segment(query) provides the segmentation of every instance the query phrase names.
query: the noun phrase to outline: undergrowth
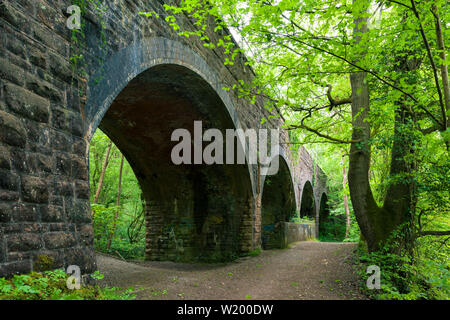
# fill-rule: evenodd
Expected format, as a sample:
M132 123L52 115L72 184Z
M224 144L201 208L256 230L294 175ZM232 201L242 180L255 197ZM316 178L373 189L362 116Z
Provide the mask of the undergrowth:
M0 300L132 300L136 297L131 293L132 288L126 290L115 287L101 287L98 285L84 285L77 289L69 289L67 285L67 280L69 276L61 268L53 271L37 272L33 272L28 274L16 275L9 279L4 278L0 278ZM104 277L97 272L93 275L98 280Z
M360 244L356 254L358 271L362 282L362 287L365 294L372 299L383 300L450 300L450 267L448 259L448 253L443 253L441 257L433 257L427 256L426 252L429 246L434 244L429 240L425 240L421 243L418 243L418 251L412 259L410 255L404 254L396 254L392 253L389 247L384 247L380 250L376 252L368 253L367 248ZM367 280L370 275L366 273L367 267L374 264L380 268L380 289L368 289L366 284Z

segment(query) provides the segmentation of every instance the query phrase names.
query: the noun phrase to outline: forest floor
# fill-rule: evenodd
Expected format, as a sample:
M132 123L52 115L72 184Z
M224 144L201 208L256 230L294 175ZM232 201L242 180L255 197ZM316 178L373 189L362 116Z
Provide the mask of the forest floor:
M195 264L149 261L138 261L128 262L101 254L97 256L98 269L105 275L104 284L126 288L132 286L138 299L238 299L333 299L337 300L348 299L367 299L359 290L359 278L353 269L352 258L356 243L338 243L309 241L291 244L288 249L280 250L266 250L256 257L244 257L230 263L214 264Z

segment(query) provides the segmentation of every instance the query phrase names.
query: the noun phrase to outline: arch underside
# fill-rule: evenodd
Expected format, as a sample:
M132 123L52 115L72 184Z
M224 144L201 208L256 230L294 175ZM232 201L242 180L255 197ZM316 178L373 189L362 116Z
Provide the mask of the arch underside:
M284 159L279 156L279 168L278 173L272 176L266 176L264 181L261 205L261 224L262 228L261 237L261 244L263 249L277 249L286 247L285 234L285 227L283 222L289 222L291 218L295 216L296 205L295 194L290 171Z
M171 64L161 64L148 69L130 81L114 100L105 114L99 126L120 149L132 167L142 189L146 204L146 258L153 260L195 261L202 260L227 260L239 253L241 246L242 221L252 214L253 195L247 165L174 165L171 160L171 150L178 142L171 142L171 134L175 129L184 128L194 137L193 122L202 120L203 129L216 128L225 133L225 129L234 128L233 122L222 101L213 88L195 72L183 66Z

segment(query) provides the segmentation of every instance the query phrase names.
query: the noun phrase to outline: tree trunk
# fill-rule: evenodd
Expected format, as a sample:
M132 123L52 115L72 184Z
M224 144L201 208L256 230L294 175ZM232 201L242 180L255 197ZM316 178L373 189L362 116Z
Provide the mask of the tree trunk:
M120 169L119 173L118 190L116 204L117 208L114 219L113 227L109 236L107 247L107 250L109 250L111 246L112 241L115 231L117 223L119 212L120 203L121 191L122 173L123 171L124 157L122 153L121 160Z
M104 160L102 168L102 170L99 181L95 196L93 202L94 204L98 202L98 200L103 184L103 182L105 174L109 161L109 156L112 146L112 142L110 142L107 148L106 154Z
M342 184L344 193L344 205L346 216L346 225L345 238L346 240L349 236L350 227L351 223L349 207L348 202L348 197L346 193L345 194L345 190L347 183L347 178L345 164L345 159L346 158L342 157L343 169L343 180Z
M414 137L412 136L407 128L411 120L408 111L401 107L400 110L396 111L394 133L394 140L391 153L390 170L390 176L394 180L390 182L386 192L383 208L385 219L389 223L386 227L388 231L392 232L394 227L407 223L413 223L413 214L415 210L414 191L414 180L411 176L414 164L407 161L407 156L413 153L412 146ZM412 235L405 234L405 240L411 239ZM410 227L404 231L410 232Z
M385 240L381 230L378 226L380 221L381 210L376 203L370 186L369 177L370 159L371 155L369 139L370 139L370 124L368 120L369 108L369 90L366 72L356 71L350 75L350 79L352 92L352 139L358 143L352 143L350 148L349 161L348 180L351 199L356 219L363 235L367 243L369 251L376 251L381 240ZM354 22L355 26L353 31L356 47L361 41L361 34L365 34L368 32L367 21L367 7L361 9L361 12L354 12L355 16ZM356 7L362 3L358 0L352 0ZM358 60L364 57L365 53L363 52L354 60Z
M390 160L390 178L394 178L390 182L384 200L384 205L380 208L376 203L370 186L369 173L371 152L370 147L370 125L368 117L369 111L369 90L365 72L354 72L350 77L352 92L352 108L353 124L352 139L360 142L351 144L349 159L348 179L351 199L354 212L362 233L367 243L369 251L376 251L389 237L396 228L412 221L411 217L414 210L413 181L410 177L412 166L406 160L412 151L413 140L409 128L410 115L400 99L399 106L395 114L394 140ZM409 56L402 55L403 63L399 64L399 71L411 71L418 67L418 61L407 61ZM356 17L354 34L367 32L367 17ZM361 38L355 35L356 44L360 42ZM411 238L406 235L406 239Z
M352 90L352 108L353 124L352 139L360 142L351 144L349 158L348 180L351 199L356 219L367 243L369 251L376 251L381 240L386 239L383 233L383 229L378 226L382 222L380 209L377 205L370 187L369 176L370 158L371 154L369 141L370 137L370 123L367 121L369 109L369 96L368 85L366 79L367 76L365 72L357 72L350 75Z

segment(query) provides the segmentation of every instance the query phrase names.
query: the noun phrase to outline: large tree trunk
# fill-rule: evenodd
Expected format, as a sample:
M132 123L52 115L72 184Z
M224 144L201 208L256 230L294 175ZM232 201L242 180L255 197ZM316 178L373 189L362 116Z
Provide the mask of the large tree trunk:
M352 139L359 142L352 143L350 149L348 179L351 199L355 215L364 238L367 243L369 251L376 251L389 237L393 231L401 225L411 222L412 213L414 209L413 190L413 184L412 179L407 179L403 176L400 180L394 178L403 175L409 177L411 170L411 165L405 160L410 152L413 141L405 127L410 120L406 110L400 100L398 109L395 116L394 140L392 150L390 164L390 177L393 178L388 187L382 209L377 205L370 186L369 173L371 151L370 146L370 125L368 117L370 106L369 90L367 80L367 74L363 72L354 72L350 77L352 92L352 108L353 124ZM356 12L354 35L367 33L367 19ZM401 65L402 71L411 71L411 61L405 61ZM362 40L359 35L354 37L357 44ZM357 59L363 57L363 52Z
M382 210L385 222L386 232L391 233L397 226L404 225L403 232L403 243L411 253L413 235L412 230L412 225L414 222L415 202L415 189L414 180L412 176L414 168L414 163L407 160L409 155L413 153L413 137L408 129L411 121L410 116L406 108L401 107L396 112L395 118L394 139L391 155L390 168L390 178L392 179L387 189Z
M368 120L368 116L370 108L369 90L366 72L356 71L350 75L350 79L352 92L352 139L358 143L352 143L350 148L348 178L351 199L356 219L370 251L377 250L381 239L383 241L382 229L378 227L381 221L381 211L376 203L370 186L369 179L370 158L371 154L369 141L370 137L370 124ZM368 32L366 9L361 8L362 12L355 12L355 17L354 21L355 25L354 30L355 46L361 42L361 35L358 33L365 34ZM354 60L359 61L365 54L364 52L359 54ZM361 0L353 0L353 3L361 6Z
M382 212L376 203L370 186L369 179L370 155L371 155L369 142L370 136L370 125L368 121L369 103L369 94L368 85L366 80L367 74L364 72L356 72L350 75L352 90L352 108L353 124L352 139L360 142L352 143L350 148L348 178L351 199L356 219L370 251L374 251L378 249L379 242L386 238L380 224L383 224Z

